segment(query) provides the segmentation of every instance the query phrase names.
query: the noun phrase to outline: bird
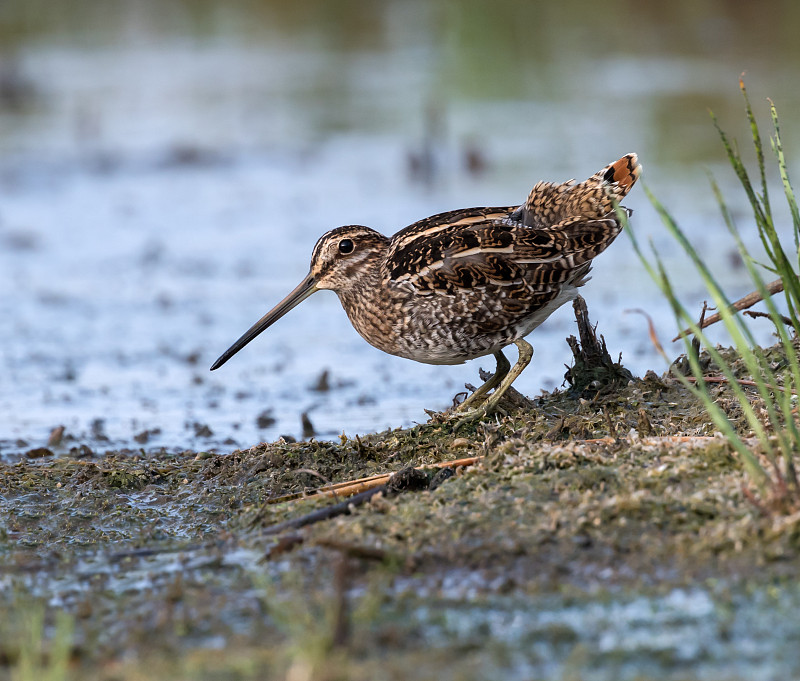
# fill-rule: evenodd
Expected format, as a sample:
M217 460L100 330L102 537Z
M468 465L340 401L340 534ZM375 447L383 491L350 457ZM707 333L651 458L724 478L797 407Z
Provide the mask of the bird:
M371 345L389 354L429 364L453 365L492 354L498 365L493 375L454 409L469 421L496 411L502 396L532 360L533 348L524 338L561 306L577 296L578 289L587 282L593 259L605 250L621 232L630 210L619 205L642 173L637 154L631 152L581 182L537 182L522 206L476 207L448 211L422 219L388 237L368 227L352 224L327 231L314 246L308 275L215 361L210 370L218 369L255 338L316 291L334 290L355 330ZM518 349L518 359L513 368L502 351L513 343Z

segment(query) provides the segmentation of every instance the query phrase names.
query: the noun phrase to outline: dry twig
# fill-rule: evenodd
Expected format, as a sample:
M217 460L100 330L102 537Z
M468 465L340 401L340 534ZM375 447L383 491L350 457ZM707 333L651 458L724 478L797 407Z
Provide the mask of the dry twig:
M733 312L747 309L760 302L765 298L757 291L754 291L731 304L730 309ZM782 279L778 279L765 285L767 291L771 296L784 290ZM705 328L721 320L722 316L719 312L701 321L699 325L700 329ZM672 339L673 343L681 338L681 337L691 335L692 331L687 328L682 331L679 335Z
M316 496L329 497L347 497L386 484L393 473L377 474L354 480L349 480L323 486L309 493L303 492L297 492L268 499L266 504L273 504ZM483 457L477 456L452 461L440 462L433 464L419 466L420 469L447 468L462 467L474 464Z
M760 318L762 317L771 318L770 314L765 312L759 311L751 311L749 310L743 313L752 318ZM778 318L786 325L791 327L793 323L791 319L784 315L778 315Z
M715 376L704 376L703 381L707 383L716 383L720 384L727 383L731 383L727 377ZM736 379L736 382L740 385L750 387L758 387L758 385L755 381L747 379ZM769 388L784 391L787 389L782 386L778 385L770 385ZM697 379L694 377L686 377L688 381L696 383ZM790 394L797 394L796 390L791 390Z

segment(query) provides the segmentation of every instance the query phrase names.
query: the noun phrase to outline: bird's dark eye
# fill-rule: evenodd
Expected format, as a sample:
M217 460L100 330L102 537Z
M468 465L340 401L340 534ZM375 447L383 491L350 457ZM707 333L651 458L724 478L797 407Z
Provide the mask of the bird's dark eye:
M354 249L354 242L350 239L342 239L339 243L339 253L346 255L352 253Z

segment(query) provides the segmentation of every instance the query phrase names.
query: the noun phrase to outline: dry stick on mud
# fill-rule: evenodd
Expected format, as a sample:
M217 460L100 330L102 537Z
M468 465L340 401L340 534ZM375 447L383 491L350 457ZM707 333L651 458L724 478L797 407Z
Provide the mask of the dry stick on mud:
M417 491L430 488L430 481L423 471L411 467L407 467L391 475L386 483L361 492L347 500L280 523L269 526L262 530L263 534L268 535L277 534L288 529L297 529L351 512L352 508L366 502L379 493L394 494L410 491ZM259 514L251 524L257 523L260 519Z
M771 318L770 314L765 312L757 311L747 311L743 313L752 318ZM793 322L788 316L778 314L778 318L787 326L792 326Z
M268 527L263 530L263 534L270 535L279 533L289 529L298 529L305 526L333 518L350 512L351 507L361 505L377 494L386 490L386 485L382 485L358 494L345 501L315 511ZM258 523L258 516L252 524Z
M656 334L654 325L650 316L646 311L639 309L626 310L626 311L641 314L646 318L648 325L650 339L656 349L663 358L668 358ZM704 376L702 380L706 383L713 383L726 384L730 382L727 377L721 376ZM702 328L710 323L713 323L715 315L705 320L706 303L704 302L701 318L699 325ZM746 379L735 379L739 385L751 387L757 387L757 382ZM692 350L699 354L699 343L696 337L692 342ZM692 376L685 376L686 380L697 384L697 379ZM786 391L783 386L771 386L782 391ZM797 394L796 390L790 390L791 394ZM750 313L749 314L754 315L757 313ZM682 336L678 336L674 341Z
M725 384L730 383L729 378L722 376L704 376L703 381L707 383L712 383ZM752 387L758 387L758 383L752 380L746 379L736 379L736 383L743 386ZM776 385L769 385L769 389L776 389L785 392L786 388L784 386ZM696 384L697 380L695 377L686 377L687 380ZM790 390L790 394L797 394L796 390Z
M304 492L296 492L272 498L266 500L265 504L273 504L307 498L315 496L336 497L346 497L385 484L394 473L388 472L373 475L353 480L349 480L323 486L308 493ZM451 468L469 466L479 461L483 457L477 456L450 461L441 462L427 465L418 466L419 469Z
M733 312L747 309L760 302L765 298L757 291L754 291L731 304L730 309ZM784 290L784 286L781 278L767 284L765 288L770 295L774 295ZM722 316L719 312L705 319L698 325L702 329L721 320ZM692 335L692 330L687 328L671 340L674 342L685 336Z

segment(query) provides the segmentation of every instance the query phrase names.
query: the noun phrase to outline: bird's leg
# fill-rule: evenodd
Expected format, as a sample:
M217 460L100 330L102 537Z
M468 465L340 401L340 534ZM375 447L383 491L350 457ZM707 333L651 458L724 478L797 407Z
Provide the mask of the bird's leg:
M486 394L491 390L497 387L507 375L511 367L510 363L500 349L494 355L497 362L496 372L481 386L461 403L456 409L456 411L461 411L475 404L479 404L485 401Z
M500 400L506 391L521 373L531 362L533 355L533 349L531 345L523 339L519 339L514 342L518 346L519 355L518 360L514 366L507 374L494 392L486 401L483 407L487 414L493 412L496 408Z
M519 351L519 357L515 365L507 373L493 393L478 407L463 413L461 418L454 428L458 429L462 425L479 419L495 411L499 402L506 391L520 374L529 364L533 355L533 349L531 345L521 338L515 341Z

